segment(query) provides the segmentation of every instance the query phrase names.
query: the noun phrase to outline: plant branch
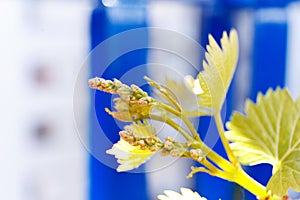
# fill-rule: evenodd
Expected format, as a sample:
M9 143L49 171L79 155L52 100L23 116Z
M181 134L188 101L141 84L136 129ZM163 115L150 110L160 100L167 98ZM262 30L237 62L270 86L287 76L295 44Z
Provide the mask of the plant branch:
M252 178L246 173L244 171L241 167L236 168L235 172L229 172L220 170L210 163L205 159L203 163L203 161L197 161L209 169L206 169L202 167L197 168L193 167L191 172L188 176L188 178L190 178L196 173L200 172L204 172L209 174L229 181L234 182L238 184L249 191L250 192L256 195L259 199L264 200L275 200L266 192L266 188L262 185Z
M203 151L204 155L205 155L216 164L223 170L225 171L234 172L235 170L235 169L231 163L227 160L221 156L209 147L204 143L201 141L194 141L190 146L191 148L200 149Z
M172 120L168 117L167 116L163 117L155 115L151 115L150 118L151 119L158 121L167 123L169 125L180 133L186 140L190 142L193 141L193 138L189 135L187 131L185 130Z
M238 162L231 149L229 145L229 143L225 136L225 133L222 119L221 118L220 112L218 112L214 117L217 127L222 143L227 154L229 159L234 165L238 164Z
M159 103L159 105L167 111L182 119L186 124L193 136L194 137L193 142L191 145L191 148L200 149L202 149L204 153L207 153L207 155L212 161L218 165L225 171L234 171L235 169L231 164L230 162L229 162L225 159L215 152L204 143L201 141L197 132L187 117L183 116L180 112L169 106L163 103ZM182 128L178 125L175 123L171 125L173 126L171 127L177 127L176 130L181 130ZM195 138L199 138L199 140L197 139Z
M193 167L192 165L191 170L192 171L188 174L187 178L192 178L194 174L199 173L197 172L202 172L212 175L210 170L207 169L202 167Z
M222 120L221 119L220 112L214 116L219 133L225 149L229 158L230 162L221 156L209 147L202 141L197 139L199 136L189 119L180 112L169 106L163 103L158 104L167 111L182 119L191 133L192 136L185 130L180 126L170 119L169 117L151 116L152 119L160 121L165 122L183 135L190 144L190 148L201 149L206 156L220 168L220 169L215 166L206 159L206 158L202 161L198 162L202 164L208 169L202 168L196 168L188 175L191 176L198 172L205 172L211 175L227 180L234 182L240 185L249 191L257 196L261 199L266 199L273 200L270 196L266 191L265 187L250 177L237 163L238 163L230 148L228 141L225 136L225 133ZM197 135L197 137L194 136Z
M148 77L146 76L144 76L144 78L147 82L148 80L149 85L152 86L156 87L173 105L181 112L182 110L181 106L180 106L174 98L168 93L166 89L162 88L159 84Z
M195 139L198 141L199 141L201 140L198 133L191 122L186 116L182 115L182 119L183 121L186 125L192 134L192 135L194 138Z
M160 106L167 111L173 114L179 118L183 117L182 116L181 112L176 110L172 107L164 103L160 102L159 101L159 106Z
M249 191L250 192L256 195L259 199L264 200L276 200L270 196L271 195L267 193L266 188L251 177L240 167L237 169L239 169L234 176L233 180L232 181L238 184Z
M183 122L184 122L191 133L194 139L197 139L195 140L200 141L200 138L198 133L195 129L193 125L190 121L185 115L171 107L170 106L163 103L159 103L161 104L159 105L167 111L173 114L179 118L183 120Z

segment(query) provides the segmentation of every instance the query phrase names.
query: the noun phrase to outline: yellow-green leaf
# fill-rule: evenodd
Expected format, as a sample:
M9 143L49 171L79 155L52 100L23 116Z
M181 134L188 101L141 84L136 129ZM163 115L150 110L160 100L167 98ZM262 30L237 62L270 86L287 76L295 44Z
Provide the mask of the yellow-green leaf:
M297 99L297 103L299 107L300 105L300 95Z
M131 170L138 167L139 166L148 160L155 152L153 152L147 149L146 150L142 150L139 146L133 146L131 145L127 142L122 139L115 144L114 144L112 148L106 151L106 153L113 155L119 160L116 161L120 164L117 169L118 172L127 171Z
M193 192L192 190L185 188L181 188L181 192L182 194L169 190L166 190L164 191L165 195L159 195L158 198L160 200L206 200L206 198L200 196L197 192Z
M232 30L228 36L226 32L224 32L221 41L221 48L217 43L211 35L209 35L209 45L207 45L207 51L205 54L206 61L203 61L203 66L204 70L198 74L198 78L200 86L203 92L197 95L200 97L199 105L202 106L214 109L216 113L221 110L223 103L234 73L235 71L238 58L238 38L236 30ZM209 112L208 115L212 115Z
M206 113L212 113L212 111L207 108L202 106L198 104L199 97L197 95L198 90L201 90L200 85L198 88L197 86L191 87L189 82L192 81L193 77L187 76L181 81L176 81L166 77L165 82L165 86L168 90L168 91L172 96L178 103L182 109L182 112L187 115L195 115L197 116L202 115L206 115Z
M286 194L289 188L300 191L300 106L299 99L295 102L289 93L286 89L281 90L279 88L274 91L270 89L265 96L258 94L256 105L251 100L247 101L245 110L246 116L237 112L234 113L231 119L227 124L229 130L226 134L227 138L233 142L230 144L234 153L242 164L249 165L255 165L261 163L270 163L273 167L273 174L267 186L267 190L280 197Z

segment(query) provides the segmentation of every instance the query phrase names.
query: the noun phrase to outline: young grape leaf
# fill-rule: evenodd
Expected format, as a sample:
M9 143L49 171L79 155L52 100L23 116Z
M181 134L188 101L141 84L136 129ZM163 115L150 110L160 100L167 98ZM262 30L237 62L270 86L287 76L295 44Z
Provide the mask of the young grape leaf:
M221 40L221 48L210 34L209 36L209 45L207 45L207 51L205 54L205 60L203 62L203 66L204 70L198 74L198 78L194 79L190 76L186 76L182 81L177 82L170 79L166 79L166 88L172 93L171 95L182 108L182 112L186 115L191 116L212 116L221 109L234 73L236 67L238 56L238 37L236 31L232 30L229 35L224 31Z
M236 30L232 30L228 36L226 32L224 32L221 41L221 48L210 34L209 36L209 45L207 45L207 51L205 54L206 61L203 61L204 70L198 74L198 81L203 92L198 95L200 99L199 103L201 107L202 106L214 109L216 113L221 110L223 103L234 73L235 71L238 58L238 38ZM208 113L209 116L212 113Z
M296 101L298 106L300 106L300 95L297 99L297 101Z
M276 91L269 89L265 96L258 94L256 104L250 101L247 101L245 110L246 116L236 112L231 116L231 121L227 123L227 127L230 131L226 133L227 138L232 142L230 145L234 153L242 164L249 165L255 165L261 163L270 163L273 167L273 174L267 186L267 190L281 197L286 194L289 188L300 191L300 104L300 100L294 101L287 90L277 88Z
M203 115L207 115L207 113L212 113L211 109L202 106L198 104L199 99L195 90L193 90L192 86L191 88L188 82L188 76L187 76L181 81L175 81L167 77L166 77L165 81L165 85L168 90L181 107L184 114L191 116L195 115L196 116ZM191 79L193 79L192 76Z
M193 192L192 190L185 188L181 188L181 192L182 194L169 190L166 190L164 191L165 195L159 195L158 198L160 200L206 200L206 198L200 196L197 192Z
M139 146L133 146L129 144L129 143L122 139L121 139L115 144L114 144L112 148L106 151L107 155L108 154L114 155L118 160L116 161L120 164L117 169L118 172L128 171L138 167L139 166L148 160L155 152L153 152L147 149L146 150L142 150Z

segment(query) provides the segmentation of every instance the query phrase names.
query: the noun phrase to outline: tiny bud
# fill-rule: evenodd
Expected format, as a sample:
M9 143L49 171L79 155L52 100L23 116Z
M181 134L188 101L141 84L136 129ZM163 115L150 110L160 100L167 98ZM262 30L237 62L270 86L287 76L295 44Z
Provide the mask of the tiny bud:
M114 83L115 87L119 88L120 87L122 86L122 82L117 79L114 79Z
M100 79L96 77L96 78L91 79L88 81L89 87L94 88L96 88L99 81L97 80Z
M170 151L170 155L174 157L179 157L184 153L180 150L182 149L174 149Z
M146 144L144 140L139 140L138 143L141 147L144 146L146 145L144 144Z
M164 149L163 148L160 152L161 156L166 156L170 155L170 152Z
M171 151L174 147L174 146L173 142L169 141L166 141L164 144L164 149L169 150L167 151Z
M167 138L164 140L169 141L173 143L176 141L174 139L170 137L166 137Z
M149 150L153 152L155 152L159 150L160 149L159 145L152 145L154 146L150 146Z
M195 160L201 162L202 161L204 157L203 153L201 149L191 149L190 152L190 156Z
M145 141L148 145L151 145L149 146L156 144L154 143L159 142L155 139L157 138L148 137L150 138L146 138Z
M130 132L124 131L120 131L119 134L122 139L131 144L131 143L135 141L135 138L131 135L133 134L128 133Z
M122 121L130 122L144 119L149 117L150 112L153 105L154 100L150 97L149 97L147 93L137 86L133 85L129 86L116 79L112 81L96 77L89 80L89 87L100 90L109 93L113 94L117 94L121 97L113 100L114 104L115 112L109 111L111 110L106 109L107 112L115 118Z

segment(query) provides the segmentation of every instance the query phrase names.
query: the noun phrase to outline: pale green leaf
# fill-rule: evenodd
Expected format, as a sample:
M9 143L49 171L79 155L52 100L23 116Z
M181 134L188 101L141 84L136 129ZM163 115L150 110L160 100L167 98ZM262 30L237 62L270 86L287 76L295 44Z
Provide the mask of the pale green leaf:
M203 66L204 70L198 74L198 78L200 86L203 92L198 95L200 99L199 103L201 107L202 106L214 109L216 113L221 109L229 87L235 71L238 58L238 38L236 30L232 30L228 36L226 32L224 32L221 41L221 48L217 43L211 35L209 35L209 45L207 45L207 51L205 55L206 61L203 61ZM209 112L208 115L212 115Z
M193 91L189 89L187 84L185 83L184 79L180 81L176 81L171 79L171 78L166 77L165 80L165 86L167 90L178 103L183 109L184 110L197 110L198 105L197 102L197 97L193 92Z
M201 92L201 88L196 86L194 88L189 85L193 83L190 82L194 80L191 76L186 76L185 79L184 79L180 81L176 81L166 77L165 82L165 86L170 94L178 103L182 109L182 112L187 115L197 115L195 116L204 115L210 112L211 114L211 110L198 104L199 98L197 95L197 92Z
M297 101L296 101L298 106L300 106L300 95L297 99Z
M245 110L246 116L237 112L234 113L231 119L227 124L229 130L226 134L227 138L233 142L230 144L234 153L242 164L249 165L254 165L262 163L270 163L273 167L273 174L267 186L267 190L271 190L272 193L279 196L285 195L290 188L300 192L300 105L299 101L294 101L289 93L286 89L281 90L279 88L274 91L270 89L265 96L258 94L256 105L252 101L247 101Z
M149 159L155 152L153 152L147 149L146 150L142 150L139 146L133 146L131 145L127 142L122 139L120 139L120 141L115 144L114 144L112 148L106 151L106 153L113 155L119 160L116 161L120 164L117 169L118 172L127 171L131 170L138 167L139 166Z
M190 76L186 76L184 80L177 82L166 78L166 86L176 100L183 109L183 114L190 116L194 116L213 115L221 109L225 98L234 73L235 71L238 58L238 37L236 31L232 30L228 36L225 31L221 39L221 48L210 34L209 36L209 45L207 45L207 51L205 54L206 61L203 61L203 71L199 73L197 79L194 79Z
M197 192L193 192L192 190L185 188L181 188L181 192L182 194L169 190L164 191L165 195L159 195L158 198L160 200L206 200L206 198L200 196Z

